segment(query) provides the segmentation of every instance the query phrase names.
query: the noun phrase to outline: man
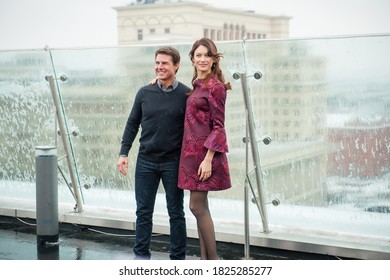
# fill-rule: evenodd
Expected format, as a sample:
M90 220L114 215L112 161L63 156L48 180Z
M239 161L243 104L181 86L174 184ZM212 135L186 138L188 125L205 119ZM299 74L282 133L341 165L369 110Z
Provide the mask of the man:
M137 207L136 212L136 239L133 249L136 259L150 259L151 255L149 250L152 231L154 206L158 187L161 179L165 190L167 207L170 225L170 258L174 260L185 259L186 239L186 225L183 206L184 202L184 196L183 191L177 187L179 161L183 132L186 98L191 89L176 80L176 74L180 65L180 54L175 48L169 47L159 48L155 53L155 71L157 75L157 83L147 85L139 89L125 127L121 143L120 155L117 165L123 175L127 175L128 163L128 155L140 126L142 127L135 173L135 195Z

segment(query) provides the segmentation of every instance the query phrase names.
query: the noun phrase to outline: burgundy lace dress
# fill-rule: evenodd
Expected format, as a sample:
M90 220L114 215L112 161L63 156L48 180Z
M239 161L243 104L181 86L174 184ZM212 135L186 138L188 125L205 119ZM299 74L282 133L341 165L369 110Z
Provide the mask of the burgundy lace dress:
M224 125L225 113L226 89L224 85L214 77L208 80L208 86L205 85L203 80L195 80L194 83L195 88L191 95L187 98L184 128L184 133L180 160L178 184L179 188L188 190L211 191L225 190L231 187L231 182L227 158L226 154L228 151L227 139ZM208 149L214 150L215 154L212 161L212 176L203 182L199 180L198 169L200 164L204 159Z

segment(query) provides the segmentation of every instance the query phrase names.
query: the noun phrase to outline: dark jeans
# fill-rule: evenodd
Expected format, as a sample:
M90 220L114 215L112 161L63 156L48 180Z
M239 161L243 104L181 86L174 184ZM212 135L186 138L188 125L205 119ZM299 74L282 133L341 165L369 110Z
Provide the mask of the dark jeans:
M178 188L178 171L179 161L175 161L159 163L147 161L138 157L136 166L135 179L135 193L137 206L136 215L136 238L133 250L137 258L144 259L150 259L151 254L149 250L153 223L153 215L157 190L161 179L165 190L167 207L169 216L170 228L170 258L175 260L180 259L185 259L186 241L186 225L183 207L184 201L184 197L183 190Z

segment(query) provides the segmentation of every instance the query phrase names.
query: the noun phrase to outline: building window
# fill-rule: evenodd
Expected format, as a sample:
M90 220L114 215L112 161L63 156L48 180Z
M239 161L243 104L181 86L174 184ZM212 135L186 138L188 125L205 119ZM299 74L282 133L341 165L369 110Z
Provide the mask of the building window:
M224 41L228 40L228 25L226 22L223 27L223 39Z
M170 32L170 28L168 27L164 29L164 33L167 34L171 33Z
M206 27L204 30L204 37L207 38L209 37L209 31Z
M217 30L217 41L221 41L222 39L222 31L221 30Z
M241 28L241 38L242 40L245 36L246 31L244 30L246 30L245 25L242 25Z
M153 35L155 34L155 28L151 28L150 30L150 34Z
M143 39L143 30L142 29L138 29L137 32L137 37L138 41L144 40Z
M215 40L215 30L213 29L211 29L210 34L210 40L211 38L214 42Z

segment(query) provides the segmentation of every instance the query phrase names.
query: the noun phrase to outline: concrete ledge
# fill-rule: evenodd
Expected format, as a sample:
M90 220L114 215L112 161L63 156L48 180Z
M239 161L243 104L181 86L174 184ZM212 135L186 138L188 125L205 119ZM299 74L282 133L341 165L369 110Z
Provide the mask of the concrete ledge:
M271 232L265 233L255 229L256 227L249 229L250 241L250 245L253 246L309 253L361 259L390 259L390 240L382 237L368 236L362 236L339 233L307 231L295 229L271 226ZM135 230L135 217L133 212L129 210L84 206L84 213L78 213L74 212L72 204L59 204L59 222L64 223L129 230ZM27 218L36 219L35 205L35 201L19 199L0 198L0 215L18 218ZM222 219L214 219L216 233L216 239L222 242L240 244L245 244L244 227L243 222L233 222ZM168 216L160 213L155 213L154 218L154 225L153 232L160 234L169 235ZM197 238L196 220L191 216L187 216L187 233L189 238Z

